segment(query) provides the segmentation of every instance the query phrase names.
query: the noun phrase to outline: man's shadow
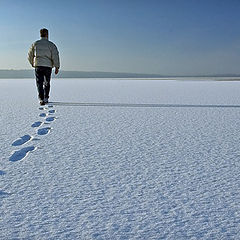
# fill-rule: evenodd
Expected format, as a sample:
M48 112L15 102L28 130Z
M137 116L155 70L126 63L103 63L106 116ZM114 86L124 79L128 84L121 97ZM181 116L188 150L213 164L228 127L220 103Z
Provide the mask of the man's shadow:
M63 102L58 101L54 102L50 102L48 103L53 105L60 106L77 106L81 107L88 106L98 107L96 106L103 107L120 107L139 108L240 108L240 105L236 105L208 104L164 104L138 103L96 103L85 102L87 103L79 102Z

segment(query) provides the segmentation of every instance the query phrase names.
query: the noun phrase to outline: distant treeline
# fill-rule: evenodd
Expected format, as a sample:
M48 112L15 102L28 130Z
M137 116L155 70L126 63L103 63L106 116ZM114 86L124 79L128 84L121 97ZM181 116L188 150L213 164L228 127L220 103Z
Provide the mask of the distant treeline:
M84 71L60 71L58 75L54 76L57 78L161 78L182 77L240 77L240 74L225 74L211 75L185 76L175 75L177 76L171 75L150 74L138 73L126 73L110 72L90 71L92 72ZM34 71L35 70L0 70L0 78L5 79L27 78L35 78Z
M60 71L58 75L54 77L61 78L152 78L163 77L165 76L154 74L148 74L130 73L126 73L106 72L101 72L95 71L91 72L83 71ZM21 78L35 78L34 74L34 70L0 70L0 78L5 78L9 79L14 78L12 79Z

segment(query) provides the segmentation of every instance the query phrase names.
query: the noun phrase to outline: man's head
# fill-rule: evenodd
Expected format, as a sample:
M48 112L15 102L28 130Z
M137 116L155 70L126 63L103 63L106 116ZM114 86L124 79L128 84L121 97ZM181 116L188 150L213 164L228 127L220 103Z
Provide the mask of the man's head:
M43 37L48 38L48 30L45 28L44 28L40 30L40 36Z

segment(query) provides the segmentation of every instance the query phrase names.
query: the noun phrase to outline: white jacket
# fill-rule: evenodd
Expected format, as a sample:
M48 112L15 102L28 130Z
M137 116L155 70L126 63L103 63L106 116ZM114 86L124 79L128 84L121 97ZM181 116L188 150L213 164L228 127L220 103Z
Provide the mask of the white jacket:
M29 50L28 55L28 59L30 63L33 67L44 66L53 68L54 67L58 68L60 67L59 54L58 50L55 44L50 41L46 38L41 38L41 39L33 43Z

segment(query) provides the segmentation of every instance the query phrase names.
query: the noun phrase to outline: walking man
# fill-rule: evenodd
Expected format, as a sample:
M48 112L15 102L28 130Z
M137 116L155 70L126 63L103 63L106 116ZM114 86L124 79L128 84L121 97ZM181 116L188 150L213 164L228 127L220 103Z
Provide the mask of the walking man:
M60 66L59 55L58 49L57 48L55 44L48 40L48 30L44 28L40 30L40 35L41 39L33 43L29 50L28 55L28 59L30 63L35 69L36 83L38 91L38 95L40 103L40 105L44 105L48 103L50 88L50 83L52 70L55 66L55 74L58 74Z

